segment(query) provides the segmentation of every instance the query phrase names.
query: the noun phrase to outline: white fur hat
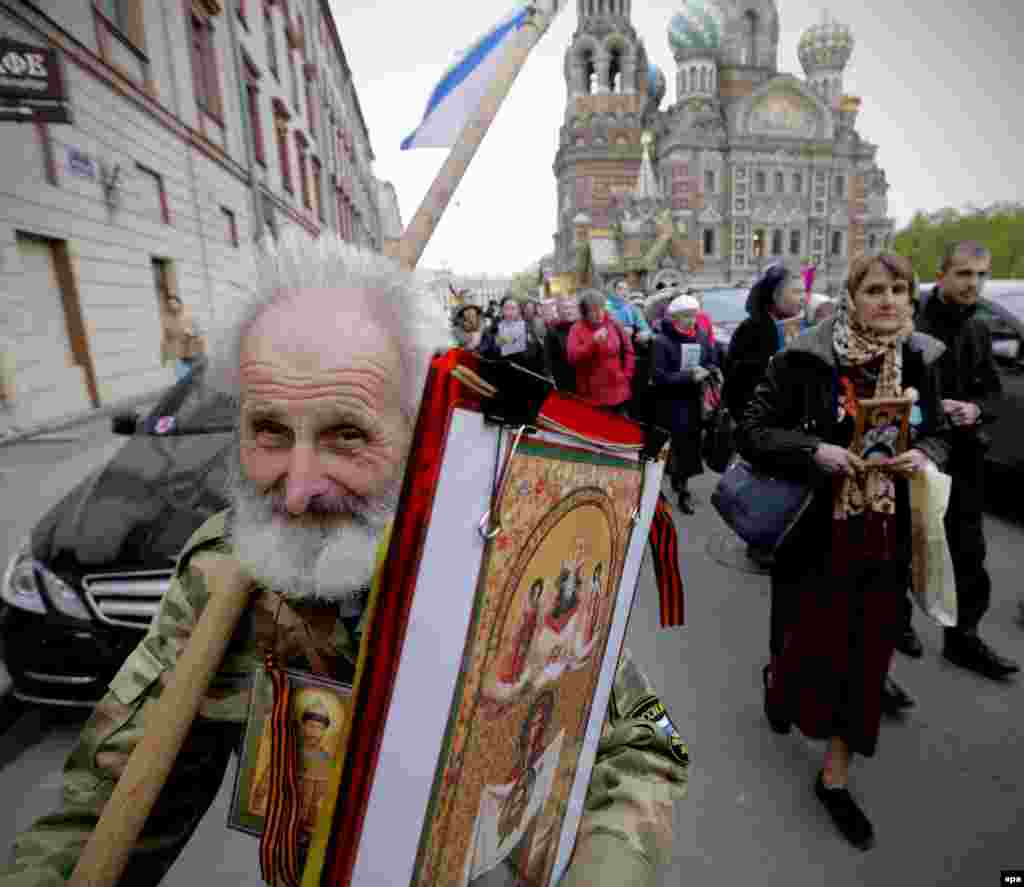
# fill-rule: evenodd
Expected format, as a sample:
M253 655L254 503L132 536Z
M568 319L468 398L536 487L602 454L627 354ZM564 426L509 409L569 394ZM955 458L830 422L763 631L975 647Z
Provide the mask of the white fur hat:
M667 314L672 315L685 312L697 312L699 309L699 302L692 296L684 294L676 297L669 305L667 310Z

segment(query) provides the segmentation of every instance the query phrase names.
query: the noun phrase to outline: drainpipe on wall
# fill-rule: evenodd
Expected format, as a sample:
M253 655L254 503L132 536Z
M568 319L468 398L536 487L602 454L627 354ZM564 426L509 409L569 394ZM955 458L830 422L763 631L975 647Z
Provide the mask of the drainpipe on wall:
M244 65L239 46L233 9L227 11L228 28L239 94L240 106L243 110L242 114L244 138L246 145L246 152L255 234L257 239L263 234L262 209L256 172L253 128L259 122L251 120L246 110L248 99L244 70Z
M200 252L206 286L206 294L208 306L208 315L211 321L215 321L212 287L205 235L203 230L201 209L196 178L196 172L192 144L187 142L186 147L190 183L197 223L200 247ZM167 4L160 4L165 43L168 53L168 62L171 75L172 90L177 114L181 120L185 119L184 110L181 104L178 86L178 80L174 60L173 44L168 16Z

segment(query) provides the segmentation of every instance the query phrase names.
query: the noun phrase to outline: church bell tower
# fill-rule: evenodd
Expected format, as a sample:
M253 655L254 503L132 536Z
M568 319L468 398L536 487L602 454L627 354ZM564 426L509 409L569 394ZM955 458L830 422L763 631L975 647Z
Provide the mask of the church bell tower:
M640 168L642 124L650 103L651 77L646 51L631 21L632 0L577 0L577 27L565 56L566 107L554 169L558 184L558 221L555 242L556 266L564 269L576 262L577 248L593 234L600 238L608 232L616 197L634 188Z

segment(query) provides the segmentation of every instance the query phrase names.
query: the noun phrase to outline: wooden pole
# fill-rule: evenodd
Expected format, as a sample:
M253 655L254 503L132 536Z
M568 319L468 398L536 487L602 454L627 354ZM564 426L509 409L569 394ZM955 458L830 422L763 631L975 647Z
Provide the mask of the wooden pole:
M249 598L251 580L236 571L212 594L162 694L156 701L142 737L129 759L78 862L70 881L71 887L113 887L123 874L133 847L172 768Z
M529 54L544 34L564 4L564 0L559 0L552 10L535 10L528 20L517 30L507 48L494 78L476 113L469 119L413 218L403 233L397 249L397 260L410 269L415 268L441 217Z

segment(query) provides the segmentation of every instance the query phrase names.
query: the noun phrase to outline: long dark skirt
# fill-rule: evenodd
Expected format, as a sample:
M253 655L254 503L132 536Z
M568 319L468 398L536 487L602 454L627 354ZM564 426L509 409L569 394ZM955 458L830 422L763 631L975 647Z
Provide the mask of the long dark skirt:
M688 428L685 432L672 434L669 466L669 474L680 483L685 483L689 478L703 473L703 463L701 455L701 427L697 424L695 428Z
M906 585L906 565L898 561L883 563L851 563L846 575L838 576L824 566L814 566L793 583L782 583L772 593L794 595L786 604L781 652L775 659L770 701L809 738L826 739L835 736L843 738L853 752L872 757L876 748L881 716L881 695L903 619L903 601Z

